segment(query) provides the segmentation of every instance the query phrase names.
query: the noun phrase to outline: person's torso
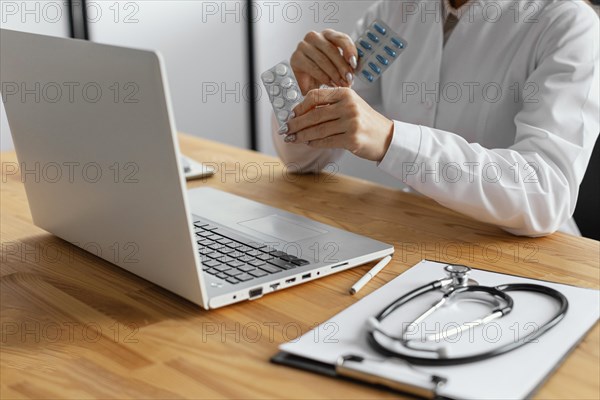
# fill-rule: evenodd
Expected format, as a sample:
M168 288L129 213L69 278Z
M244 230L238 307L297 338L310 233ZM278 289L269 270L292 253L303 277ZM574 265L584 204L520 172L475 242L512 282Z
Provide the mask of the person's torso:
M443 7L441 1L399 2L386 6L390 10L380 17L408 41L408 47L382 78L382 104L388 117L406 122L432 127L458 134L470 142L476 142L487 148L505 148L514 144L515 130L514 118L526 101L544 101L537 97L537 85L526 80L539 62L538 46L544 31L550 24L547 15L548 7L558 7L557 1L472 1L460 10L461 16L445 46L443 46Z

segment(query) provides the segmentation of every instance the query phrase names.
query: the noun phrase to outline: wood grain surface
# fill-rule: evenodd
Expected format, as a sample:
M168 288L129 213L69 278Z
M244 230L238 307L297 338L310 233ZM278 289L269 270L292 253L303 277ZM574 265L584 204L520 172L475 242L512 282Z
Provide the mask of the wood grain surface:
M242 398L345 399L392 398L398 395L362 385L335 380L268 363L280 343L295 338L385 284L423 258L464 264L484 269L594 288L600 288L599 242L558 233L545 238L518 238L439 206L432 200L385 188L369 182L339 175L333 168L320 175L295 176L275 158L183 135L179 136L183 152L197 160L214 163L218 170L214 177L189 183L190 187L208 185L395 245L396 251L392 263L355 296L348 295L348 288L373 265L363 266L267 296L261 299L208 312L32 225L24 187L18 174L11 171L17 160L13 152L2 154L1 223L1 307L0 398L188 398L201 399ZM600 330L598 323L535 396L544 399L598 399L600 395Z

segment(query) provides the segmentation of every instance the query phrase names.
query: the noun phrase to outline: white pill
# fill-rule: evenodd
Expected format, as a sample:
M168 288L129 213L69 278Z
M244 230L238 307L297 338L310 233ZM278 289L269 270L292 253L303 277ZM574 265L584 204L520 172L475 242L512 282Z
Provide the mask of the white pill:
M278 112L277 115L278 120L282 121L286 121L289 115L288 111L282 110Z
M267 83L271 83L274 82L275 78L275 75L270 71L265 71L262 76L264 81Z
M298 93L296 90L292 89L291 89L287 91L285 95L287 99L293 101L297 99L298 97Z
M269 87L269 92L271 96L277 96L280 94L281 90L281 88L277 85L273 85Z
M293 79L290 77L285 77L281 82L281 86L285 88L290 88L294 83Z
M275 68L276 73L281 76L283 76L287 74L288 69L286 65L284 64L278 64Z
M281 108L285 105L285 101L280 97L278 97L273 100L273 106L277 108Z

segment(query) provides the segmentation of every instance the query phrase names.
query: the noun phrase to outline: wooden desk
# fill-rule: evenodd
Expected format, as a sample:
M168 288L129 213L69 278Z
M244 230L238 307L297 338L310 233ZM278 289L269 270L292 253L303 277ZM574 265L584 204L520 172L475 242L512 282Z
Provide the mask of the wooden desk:
M217 163L221 167L216 176L189 186L209 185L396 245L396 253L391 264L356 296L348 296L348 288L372 265L364 266L255 300L208 312L61 240L32 225L24 189L18 175L2 175L1 202L2 263L1 268L1 398L85 398L89 397L194 398L393 398L394 394L359 385L335 380L268 363L280 343L299 335L375 290L423 258L464 263L486 269L594 288L599 288L599 242L557 234L542 239L516 238L496 228L468 219L427 200L356 179L330 174L300 177L282 174L282 165L274 158L182 135L181 141L183 152L198 159ZM600 331L598 324L536 395L540 398L598 398L600 394ZM15 153L3 153L2 164L16 162Z

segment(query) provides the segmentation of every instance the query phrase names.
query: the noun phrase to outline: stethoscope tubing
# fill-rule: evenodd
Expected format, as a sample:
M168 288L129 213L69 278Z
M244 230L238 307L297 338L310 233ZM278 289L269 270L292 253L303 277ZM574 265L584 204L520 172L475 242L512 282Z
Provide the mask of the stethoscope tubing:
M561 321L568 311L568 300L562 293L549 287L535 284L517 283L488 287L481 286L477 288L489 288L483 291L490 292L497 291L505 293L507 292L526 291L538 293L551 297L559 303L559 310L543 325L518 341L504 345L492 350L469 356L449 358L434 358L414 356L393 351L380 344L375 337L376 332L396 340L380 330L373 329L368 332L367 338L370 345L377 351L386 356L399 358L416 365L443 366L465 364L484 360L504 354L517 349L541 336ZM424 294L442 287L443 280L438 280L417 288L401 297L389 305L374 317L379 322L410 301ZM477 286L469 286L476 290ZM512 308L512 299L510 304Z

